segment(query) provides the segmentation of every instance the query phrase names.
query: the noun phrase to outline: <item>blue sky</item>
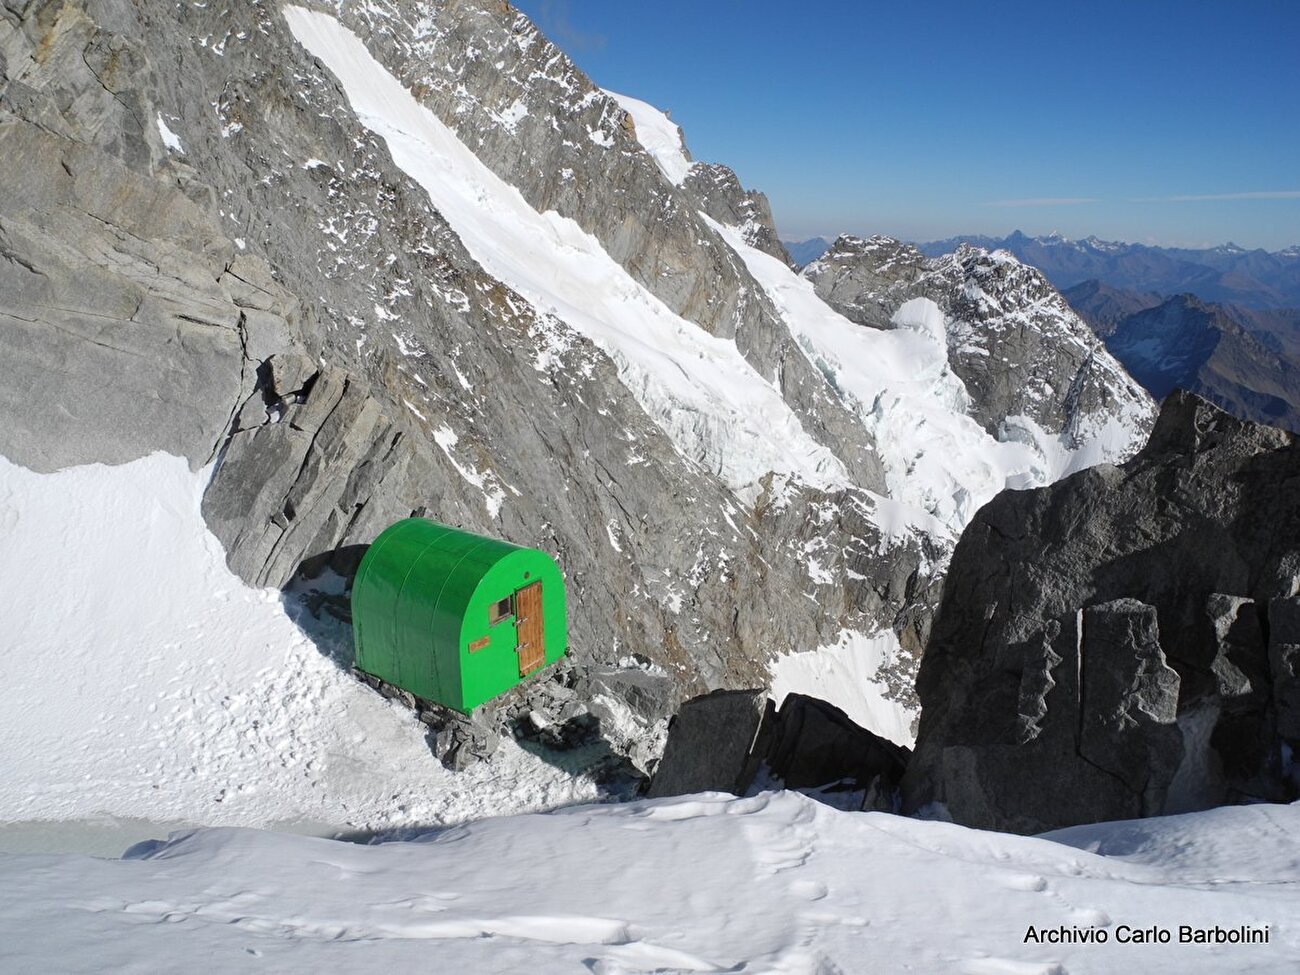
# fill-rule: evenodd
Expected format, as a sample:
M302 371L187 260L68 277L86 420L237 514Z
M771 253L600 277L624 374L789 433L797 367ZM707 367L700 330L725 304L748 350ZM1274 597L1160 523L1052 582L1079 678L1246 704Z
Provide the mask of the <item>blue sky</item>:
M1300 243L1300 0L1130 0L921 2L912 0L841 2L554 0L516 1L600 85L667 107L684 129L694 158L732 165L744 184L768 193L782 237L881 232L912 239L932 239L963 233L1048 232L1187 246L1235 243L1272 249Z

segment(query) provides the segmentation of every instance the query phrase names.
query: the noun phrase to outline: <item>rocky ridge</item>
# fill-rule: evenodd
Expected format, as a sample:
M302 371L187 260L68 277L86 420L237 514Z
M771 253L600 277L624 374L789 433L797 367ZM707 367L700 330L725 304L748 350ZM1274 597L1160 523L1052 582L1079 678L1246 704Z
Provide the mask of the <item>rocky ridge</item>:
M1096 334L1105 339L1111 335L1122 320L1135 313L1160 305L1166 299L1158 293L1145 291L1131 291L1110 286L1096 279L1092 279L1062 290L1062 295L1081 318L1091 326Z
M815 284L818 295L852 321L870 328L893 328L892 316L902 302L918 297L931 298L945 314L949 363L970 396L970 413L994 436L1012 437L1007 419L1024 417L1071 443L1080 443L1110 417L1129 416L1138 426L1150 423L1150 401L1041 273L1007 254L963 244L953 253L930 259L914 246L879 234L867 239L845 235L835 240L825 254L802 269L802 274Z
M713 163L695 163L689 170L682 186L695 197L700 210L719 223L738 228L746 243L794 267L794 262L777 235L769 204L765 195L755 190L745 190L734 172L724 165Z
M1300 312L1252 309L1206 302L1192 294L1179 294L1115 317L1101 334L1110 350L1142 385L1159 398L1175 388L1187 389L1210 400L1237 417L1300 431L1300 340L1295 332Z

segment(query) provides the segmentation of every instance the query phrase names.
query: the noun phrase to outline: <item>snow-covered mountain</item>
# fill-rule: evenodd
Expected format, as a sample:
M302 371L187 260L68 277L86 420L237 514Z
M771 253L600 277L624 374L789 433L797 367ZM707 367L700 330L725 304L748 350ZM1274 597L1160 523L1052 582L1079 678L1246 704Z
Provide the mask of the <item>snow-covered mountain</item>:
M966 411L1000 441L1038 443L1056 437L1057 475L1085 464L1122 457L1151 419L1150 399L1111 356L1089 328L1039 271L1018 261L1007 253L962 245L955 253L928 260L915 247L881 235L865 240L847 235L836 240L825 255L801 271L827 303L867 330L892 329L894 310L903 302L932 301L940 311L946 363L968 396Z
M1276 252L1243 248L1231 243L1211 248L1172 248L1103 240L1093 237L1075 240L1056 234L1032 237L1017 230L1006 237L961 236L919 245L922 252L933 257L953 251L964 242L988 249L1006 249L1021 260L1042 270L1055 286L1064 290L1094 278L1116 288L1170 294L1191 292L1208 301L1236 303L1251 308L1279 308L1300 306L1300 252L1295 247Z

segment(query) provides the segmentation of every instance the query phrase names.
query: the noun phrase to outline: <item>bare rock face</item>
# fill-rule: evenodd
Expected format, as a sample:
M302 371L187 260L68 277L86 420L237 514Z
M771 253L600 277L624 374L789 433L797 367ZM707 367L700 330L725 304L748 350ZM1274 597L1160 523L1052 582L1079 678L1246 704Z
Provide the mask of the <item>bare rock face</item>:
M1138 426L1149 422L1153 414L1149 398L1040 272L1003 252L992 253L966 244L939 258L926 258L916 247L881 235L866 239L842 235L822 257L802 269L823 299L851 320L868 328L892 328L891 317L901 302L916 297L930 297L944 311L949 363L970 394L970 414L994 436L1009 436L1008 425L1020 416L1076 442L1112 417L1128 417Z
M857 725L839 708L815 697L791 693L771 719L764 744L764 758L769 771L787 788L820 788L837 784L864 792L862 808L894 812L898 787L910 753L908 749L880 737Z
M723 165L710 163L695 163L688 172L683 184L686 191L697 198L701 210L719 223L739 228L746 243L773 256L794 267L793 261L778 237L767 198L761 192L744 189L733 170Z
M293 326L291 308L278 315L254 307L246 278L261 279L264 264L240 255L182 166L172 165L148 105L158 85L141 43L98 25L76 4L6 4L0 17L0 144L5 176L0 182L0 297L0 454L41 472L96 461L121 463L158 449L187 457L196 468L214 457L236 404L253 384L248 343L271 347L287 342Z
M1291 742L1300 741L1300 596L1272 600L1269 605L1269 619L1271 624L1268 662L1273 681L1273 691L1278 734Z
M686 701L673 719L664 755L652 780L647 794L651 799L714 790L742 795L753 779L762 758L754 751L770 705L765 689L718 691Z
M1148 446L1124 465L1095 467L1040 490L1003 492L979 511L957 545L918 681L922 712L917 748L905 781L906 808L914 811L939 802L955 820L969 825L1030 833L1078 823L1190 810L1233 801L1292 799L1282 762L1285 745L1296 748L1297 595L1300 591L1300 508L1294 498L1300 472L1300 447L1290 433L1234 419L1193 395L1177 391L1165 400Z
M1156 608L1132 599L1118 599L1083 609L1076 661L1079 681L1078 709L1080 715L1079 754L1082 759L1118 778L1130 792L1141 797L1143 808L1161 808L1165 794L1183 755L1182 736L1176 725L1180 679L1178 673L1170 667L1160 646Z

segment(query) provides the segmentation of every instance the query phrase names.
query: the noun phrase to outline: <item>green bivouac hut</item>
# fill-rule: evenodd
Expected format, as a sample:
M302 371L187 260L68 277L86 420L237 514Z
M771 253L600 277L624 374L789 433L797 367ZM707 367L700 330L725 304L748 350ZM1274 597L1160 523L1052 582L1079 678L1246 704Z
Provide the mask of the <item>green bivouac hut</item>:
M425 519L413 518L395 523L378 536L361 561L351 590L356 667L412 694L464 713L512 688L565 653L567 645L564 585L559 569L547 553L466 532Z

